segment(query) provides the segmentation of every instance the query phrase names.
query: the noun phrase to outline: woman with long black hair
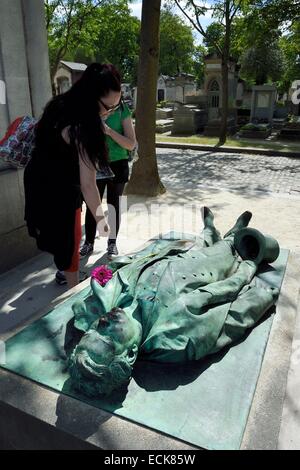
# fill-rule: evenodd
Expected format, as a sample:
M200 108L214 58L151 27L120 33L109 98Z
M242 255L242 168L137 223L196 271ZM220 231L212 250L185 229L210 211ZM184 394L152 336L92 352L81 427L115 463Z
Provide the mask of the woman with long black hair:
M119 105L121 97L119 74L111 64L95 64L89 66L78 81L67 92L52 99L46 107L36 129L36 145L30 161L26 167L24 175L25 197L25 218L30 235L36 239L38 248L53 254L55 263L59 271L64 271L69 289L79 283L79 248L81 236L81 212L82 196L95 219L100 235L108 237L109 227L104 216L99 193L96 183L96 171L108 169L105 129L101 116L106 114L108 109L113 109Z
M105 189L107 190L108 218L110 229L110 233L107 246L107 253L109 260L114 255L118 255L118 250L116 244L121 221L121 210L120 203L124 189L129 177L129 166L128 162L129 152L134 150L137 143L130 110L122 99L118 107L113 109L107 108L107 114L102 116L104 123L104 128L106 135L108 150L108 158L110 167L114 175L112 179L103 178L102 175L97 175L97 185L101 199L102 199ZM85 219L85 242L80 251L81 258L84 258L93 252L96 233L96 222L89 208L87 207Z

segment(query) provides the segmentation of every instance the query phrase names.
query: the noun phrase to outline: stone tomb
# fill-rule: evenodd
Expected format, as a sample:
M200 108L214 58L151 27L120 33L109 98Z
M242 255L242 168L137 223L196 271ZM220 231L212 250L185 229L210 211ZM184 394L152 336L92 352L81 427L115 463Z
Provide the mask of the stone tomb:
M258 86L254 86L252 90L252 97L251 110L250 121L254 123L257 122L264 122L272 124L275 107L276 97L276 87L272 85L262 85Z
M284 124L280 131L279 138L281 140L288 140L300 142L300 116L298 119L293 122L287 123Z
M37 449L73 448L130 449L192 449L196 447L177 438L169 437L159 431L152 430L142 424L134 423L124 417L100 409L90 404L52 390L6 370L0 369L0 440L2 447ZM288 369L293 327L293 322L287 323L285 319L288 312L289 321L297 313L292 309L294 290L289 288L289 281L295 277L293 262L290 258L282 290L284 297L279 298L277 312L274 318L269 339L244 434L239 448L276 448L280 426L282 405L284 399L286 379ZM89 280L56 301L56 309L73 294L78 295L89 286ZM22 324L1 339L5 340L26 326ZM50 308L38 313L37 318L42 317ZM166 396L174 391L169 390ZM227 448L221 444L219 448ZM286 298L292 301L287 303ZM27 359L23 358L24 365Z
M213 53L205 57L205 74L204 91L207 96L208 102L208 123L204 130L204 136L220 136L220 129L222 110L222 60L217 54ZM237 115L236 114L236 104L238 80L238 66L234 60L230 60L228 64L228 99L229 107L228 130L228 134L234 134L236 130Z
M47 102L51 97L51 88L46 27L44 17L44 2L40 0L13 1L3 0L0 3L0 17L1 21L0 34L0 81L1 85L0 108L0 141L3 137L10 123L20 116L29 115L38 118ZM24 220L24 204L23 171L12 169L9 164L0 161L0 197L1 201L0 222L0 273L4 272L31 257L37 253L36 245L28 235Z
M186 105L177 105L177 108L175 108L174 117L174 122L172 130L172 134L184 134L188 135L195 134L202 131L207 121L207 111L204 109L199 109L198 105L192 104Z

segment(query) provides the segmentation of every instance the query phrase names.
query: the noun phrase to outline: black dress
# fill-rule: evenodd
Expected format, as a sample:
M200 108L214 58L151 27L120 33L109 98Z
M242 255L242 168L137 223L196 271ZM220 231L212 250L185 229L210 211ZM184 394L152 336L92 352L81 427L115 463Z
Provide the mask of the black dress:
M39 249L54 254L54 262L59 270L67 270L71 265L74 248L75 213L82 203L78 155L76 149L67 144L61 136L61 129L54 127L48 131L46 136L34 151L31 159L25 169L24 176L25 198L25 219L27 224L29 235L35 238Z

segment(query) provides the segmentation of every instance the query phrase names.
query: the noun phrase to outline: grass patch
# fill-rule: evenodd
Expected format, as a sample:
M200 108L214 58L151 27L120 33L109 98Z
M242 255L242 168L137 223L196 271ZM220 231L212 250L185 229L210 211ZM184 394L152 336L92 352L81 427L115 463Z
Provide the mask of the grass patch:
M280 142L270 142L262 141L255 139L251 140L241 139L237 140L232 138L228 138L224 147L248 147L260 149L267 149L278 150L288 152L300 152L300 145L298 145ZM218 143L218 138L212 137L208 137L195 135L187 137L171 136L161 135L156 134L156 143L167 142L204 145L216 146Z

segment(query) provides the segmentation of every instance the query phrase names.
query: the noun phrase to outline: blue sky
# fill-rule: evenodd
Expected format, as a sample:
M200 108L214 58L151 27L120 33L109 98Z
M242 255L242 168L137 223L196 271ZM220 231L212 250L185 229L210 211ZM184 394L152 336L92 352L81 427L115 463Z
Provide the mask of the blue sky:
M142 1L139 0L134 3L130 5L131 10L134 16L136 16L140 19L141 19ZM203 18L201 22L204 28L206 28L212 21L211 16L210 18L209 14ZM200 34L196 31L195 34L195 38L198 44L202 42L202 38ZM191 24L188 21L181 12L182 11L178 10L178 15L183 17L183 18L187 24ZM164 0L162 0L162 5L164 4Z

